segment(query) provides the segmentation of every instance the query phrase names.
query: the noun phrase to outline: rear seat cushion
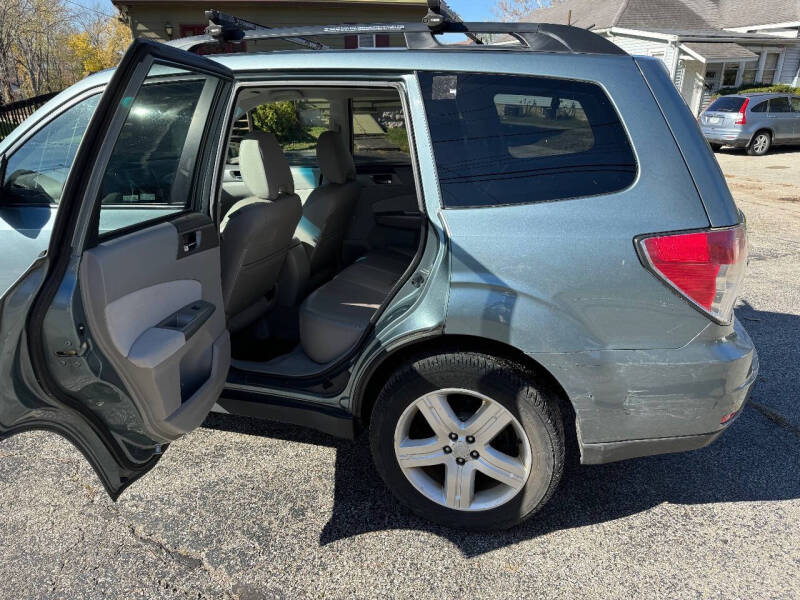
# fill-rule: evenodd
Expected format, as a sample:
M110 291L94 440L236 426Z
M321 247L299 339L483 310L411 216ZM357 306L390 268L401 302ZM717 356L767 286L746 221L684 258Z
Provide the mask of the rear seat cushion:
M311 293L300 307L299 323L301 344L306 354L314 361L323 364L338 358L355 344L369 325L370 320L386 299L390 291L402 275L410 261L401 254L381 252L368 255L342 271L332 280Z

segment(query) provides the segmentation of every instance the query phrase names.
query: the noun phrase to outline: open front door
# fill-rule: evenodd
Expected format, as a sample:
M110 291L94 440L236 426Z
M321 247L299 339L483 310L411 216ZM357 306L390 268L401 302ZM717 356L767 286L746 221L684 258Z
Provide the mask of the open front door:
M222 300L218 231L208 214L215 154L223 125L223 109L232 91L232 73L213 61L149 41L137 40L131 45L101 99L66 182L49 249L7 293L0 307L0 438L29 429L51 429L72 441L89 459L112 497L153 467L169 442L199 426L217 399L224 384L230 361L230 345Z

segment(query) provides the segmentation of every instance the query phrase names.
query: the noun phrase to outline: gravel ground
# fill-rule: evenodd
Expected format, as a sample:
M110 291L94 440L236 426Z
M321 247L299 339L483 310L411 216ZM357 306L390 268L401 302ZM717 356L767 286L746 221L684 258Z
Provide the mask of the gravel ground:
M800 345L800 153L779 153L761 160L725 151L718 156L750 225L751 273L739 311L758 346L763 368L750 406L718 443L700 451L592 467L569 464L561 489L537 518L505 534L473 535L434 527L413 517L386 492L371 465L366 439L345 443L304 429L212 414L203 428L174 444L155 470L112 504L78 451L55 436L41 433L24 434L0 444L0 598L296 598L405 597L510 598L543 596L558 598L799 598L800 590L800 412L798 408Z

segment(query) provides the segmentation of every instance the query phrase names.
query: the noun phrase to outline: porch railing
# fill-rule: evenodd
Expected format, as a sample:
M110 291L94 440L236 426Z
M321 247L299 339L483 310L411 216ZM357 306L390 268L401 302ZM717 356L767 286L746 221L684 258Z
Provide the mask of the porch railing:
M53 97L58 93L49 93L4 105L0 105L0 141L4 138L23 121L37 109Z

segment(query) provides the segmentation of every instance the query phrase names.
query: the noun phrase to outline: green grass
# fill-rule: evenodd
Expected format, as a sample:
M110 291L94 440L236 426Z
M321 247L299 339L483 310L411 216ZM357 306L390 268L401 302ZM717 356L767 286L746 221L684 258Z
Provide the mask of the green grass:
M399 147L402 152L409 153L409 145L407 129L403 127L388 129L386 133L386 137L389 142Z
M282 145L282 148L286 151L299 151L312 149L316 147L317 141L321 134L325 132L327 128L320 126L314 126L305 129L305 139L299 141L289 142Z

